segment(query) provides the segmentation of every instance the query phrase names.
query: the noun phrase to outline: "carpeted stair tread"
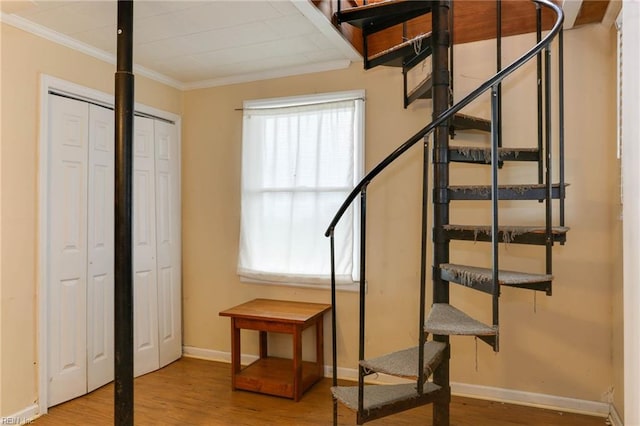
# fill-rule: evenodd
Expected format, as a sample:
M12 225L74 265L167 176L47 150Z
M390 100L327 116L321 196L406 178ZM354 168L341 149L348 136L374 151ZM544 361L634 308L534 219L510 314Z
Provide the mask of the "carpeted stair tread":
M415 383L408 383L406 384L382 385L366 385L364 388L364 411L376 409L399 402L414 399L419 399ZM354 410L358 409L358 386L339 386L330 388L334 397L350 409ZM424 394L428 394L439 390L440 386L436 385L431 382L425 382L423 390Z
M497 334L497 330L493 327L476 320L449 304L441 303L435 303L432 306L428 317L425 324L425 331L435 335L458 335L481 336L489 336Z
M418 378L418 369L419 355L418 346L406 349L381 356L373 359L360 361L360 365L365 368L373 372L408 378ZM429 377L433 372L442 359L443 352L446 348L446 344L441 342L429 341L424 344L424 363L425 379Z
M491 132L491 121L483 118L471 116L466 114L456 113L451 122L451 126L456 130L477 130L487 132Z
M498 185L499 199L508 200L520 199L523 200L541 200L545 199L547 192L547 188L545 184L511 184L507 185ZM492 191L491 185L456 185L448 187L449 200L490 200ZM559 198L561 194L560 187L560 183L551 185L552 192L551 196L555 199Z
M450 161L465 162L471 162L487 164L491 164L491 147L451 146L449 146ZM539 158L539 150L536 148L514 148L500 147L498 150L498 157L499 161L537 161Z
M440 267L444 279L468 286L473 286L474 283L490 283L493 279L493 274L492 269L453 264L442 264ZM514 271L500 270L498 276L499 283L502 285L521 285L552 281L554 276L546 274L533 274Z
M529 235L533 235L544 239L547 229L543 226L499 226L499 235L501 240L505 243L518 242L519 237ZM469 240L478 241L490 241L492 233L492 227L484 225L468 225L451 224L442 226L444 231L468 234ZM555 241L565 236L569 229L568 227L555 226L550 229Z

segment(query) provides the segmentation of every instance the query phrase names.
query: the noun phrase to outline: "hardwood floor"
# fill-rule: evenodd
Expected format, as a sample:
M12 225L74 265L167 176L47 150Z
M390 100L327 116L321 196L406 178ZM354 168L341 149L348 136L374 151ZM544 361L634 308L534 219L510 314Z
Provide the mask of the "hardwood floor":
M329 390L330 380L324 379L313 387L296 403L291 400L248 392L230 390L230 364L183 358L158 371L138 378L135 382L135 408L134 417L136 425L223 425L246 426L283 425L330 425L332 418L332 404ZM601 426L606 424L604 418L594 417L466 398L454 397L451 406L451 426L511 426L515 425L556 426ZM113 385L109 384L87 395L51 408L48 414L34 421L36 426L79 425L113 425ZM370 425L431 425L431 409L430 405L371 422ZM342 405L339 409L339 425L355 425L355 415Z

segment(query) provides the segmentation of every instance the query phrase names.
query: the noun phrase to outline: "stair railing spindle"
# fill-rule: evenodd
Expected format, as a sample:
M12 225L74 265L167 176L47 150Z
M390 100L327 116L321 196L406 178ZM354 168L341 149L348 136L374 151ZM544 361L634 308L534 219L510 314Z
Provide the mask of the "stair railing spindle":
M558 44L558 72L559 76L558 85L558 96L559 120L558 124L559 128L559 178L560 190L559 222L560 226L565 226L565 178L564 155L565 140L564 139L564 121L565 117L564 112L564 53L563 30L561 29L559 33Z
M551 49L549 44L545 49L545 68L544 72L545 82L545 94L544 98L545 114L545 156L546 160L545 165L546 170L545 174L546 184L545 214L546 218L546 274L552 274L552 247L553 243L552 234L552 156L551 145L552 137L551 114L551 60ZM546 294L550 295L550 291Z
M502 0L496 0L496 72L501 71L502 67ZM498 143L498 147L502 147L502 84L500 81L497 86L497 114L496 118L497 120L496 124Z
M538 153L539 157L538 166L538 183L541 184L544 182L544 178L543 157L544 153L543 148L543 99L542 76L542 53L538 52L536 56L537 80L536 78L537 92L537 113L538 147ZM542 38L542 15L541 6L536 3L536 42L539 43Z
M429 148L428 135L424 137L423 157L423 181L422 204L421 244L420 275L420 300L419 319L418 376L418 381L417 386L419 395L423 393L425 377L424 376L424 347L426 339L424 330L425 316L427 269L428 226L428 208L430 204L428 195L429 191Z
M365 305L366 283L366 198L367 188L365 185L361 191L360 226L360 275L359 298L359 361L365 360ZM359 363L358 372L359 370L358 381L358 413L362 413L364 408L364 382L365 372L363 367Z
M449 52L449 66L450 74L449 89L450 93L449 106L453 105L454 101L454 49L454 0L449 0L449 31L450 35Z
M492 210L492 231L491 235L492 247L492 302L493 326L497 328L499 324L499 320L498 301L500 293L499 280L499 234L499 225L498 214L499 210L498 206L499 202L498 180L499 160L498 150L499 146L498 122L499 116L499 93L498 85L494 85L491 90L491 103L492 129L491 134L492 138L491 151L491 174L492 186L491 190ZM496 338L494 349L497 351L498 340Z
M332 386L337 386L337 331L336 298L336 285L335 262L335 243L334 230L332 230L330 236L330 253L331 275L331 302L332 308L331 312L332 324ZM337 426L337 416L338 402L334 395L332 398L333 402L333 425Z

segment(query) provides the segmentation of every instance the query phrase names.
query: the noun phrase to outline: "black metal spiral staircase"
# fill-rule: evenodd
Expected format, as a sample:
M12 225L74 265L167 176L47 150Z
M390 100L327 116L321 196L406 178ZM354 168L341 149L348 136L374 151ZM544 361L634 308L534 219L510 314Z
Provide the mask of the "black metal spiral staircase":
M433 402L433 424L439 426L449 425L449 403L452 395L449 381L450 335L474 336L491 345L494 351L499 350L499 299L501 285L544 292L552 295L552 248L555 243L565 244L568 228L564 226L564 207L565 189L563 161L562 30L563 14L560 8L548 0L532 0L537 12L537 43L514 62L501 68L501 5L497 0L497 73L457 103L452 101L453 36L452 1L385 0L337 11L336 22L354 25L362 29L365 69L381 65L401 67L404 78L404 107L419 99L433 99L433 121L400 146L370 171L354 189L343 203L326 231L326 236L331 238L332 272L334 268L334 231L341 217L359 195L361 205L359 323L359 378L357 386L337 386L336 323L352 319L337 319L335 275L332 280L332 311L334 424L337 424L338 402L356 411L359 424ZM366 256L366 215L367 187L387 166L419 142L423 142L424 155L423 176L421 271L418 326L420 331L417 346L372 359L365 358ZM501 99L501 81L530 60L537 61L538 146L531 148L510 148L502 146ZM498 246L500 242L545 246L545 271L535 274L499 269ZM432 30L409 39L405 37L390 49L371 55L368 50L368 37L381 31L431 13ZM489 294L493 323L484 325L450 304L449 283L458 284ZM500 224L498 200L536 200L544 204L545 215L537 225L505 226ZM482 268L450 263L450 241L467 240L491 243L491 265ZM450 209L454 209L456 200L483 200L491 202L491 223L481 225L449 224ZM454 162L471 163L491 168L491 185L454 186L449 184L449 173L455 173ZM528 162L538 165L538 180L530 184L498 185L498 174L505 162ZM463 130L491 132L491 146L451 146L450 139ZM491 121L460 114L461 110L487 91L491 92ZM557 37L559 54L559 91L556 105L552 101L551 44ZM407 73L428 58L432 61L431 74L412 88L408 87ZM394 385L365 384L365 377L375 372L412 379L406 383ZM427 227L429 213L433 215L433 261L431 273L426 258L429 235ZM556 18L552 28L542 37L541 8L551 9ZM558 109L557 147L553 145L552 104ZM426 310L426 282L432 280L433 304ZM558 152L558 182L552 181L552 156ZM558 225L554 224L554 200L557 200ZM433 183L429 187L430 161L432 165ZM433 149L427 140L433 133Z

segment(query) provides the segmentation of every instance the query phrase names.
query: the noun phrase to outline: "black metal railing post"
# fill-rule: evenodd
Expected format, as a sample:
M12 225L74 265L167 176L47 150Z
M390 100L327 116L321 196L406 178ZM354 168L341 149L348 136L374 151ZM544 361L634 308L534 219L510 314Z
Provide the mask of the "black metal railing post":
M499 298L500 294L499 275L499 192L498 181L499 159L499 129L499 88L497 86L492 87L491 94L492 139L491 148L491 178L492 222L491 226L492 262L492 315L493 321L492 325L497 329L499 325ZM498 341L496 337L493 350L498 351Z
M450 82L449 92L450 92L449 106L453 105L454 101L454 82L455 78L454 73L454 0L449 0L449 31L450 35L449 52L449 60Z
M133 259L132 255L133 165L134 78L132 71L133 63L133 0L119 0L117 6L117 61L115 77L115 219L114 276L114 391L114 425L119 426L133 426L134 408L133 364Z
M563 30L561 29L558 36L558 86L558 105L559 149L559 182L560 186L559 191L560 196L559 215L559 226L565 226L565 180L564 153L565 145L564 122L565 121L564 106L564 41Z
M367 186L361 189L360 224L360 277L359 296L359 361L365 360L365 312L366 280L366 210ZM364 368L359 363L358 372L359 370L358 381L358 415L363 412L364 406L364 382L365 372Z
M538 152L538 183L541 184L544 182L544 161L543 138L543 98L542 75L542 53L538 52L536 56L536 67L537 77L536 81L537 89L537 130ZM542 15L541 6L536 2L536 42L540 43L542 36Z
M331 313L332 325L332 386L337 387L337 328L336 285L335 258L335 235L334 237L335 230L332 230L330 237L330 252L331 274L331 301L332 309ZM333 425L337 426L338 411L338 405L337 400L334 395L332 398L333 404Z
M427 263L428 229L429 199L428 195L429 189L429 146L428 137L425 136L423 150L423 171L422 194L421 240L420 261L420 295L419 318L419 345L418 350L419 354L418 365L418 383L417 381L418 395L423 393L425 377L424 366L424 347L426 339L424 328L425 321L426 297Z
M546 241L546 274L552 274L552 248L553 244L552 227L552 152L551 148L552 138L552 127L551 122L552 118L551 85L551 49L549 44L545 49L545 69L544 71L545 79L545 156L546 160L545 165L546 194L545 205ZM549 296L551 291L546 292Z
M501 71L502 67L502 0L496 0L496 72ZM496 123L496 131L498 147L502 147L502 84L500 81L497 86L496 97L497 106Z

